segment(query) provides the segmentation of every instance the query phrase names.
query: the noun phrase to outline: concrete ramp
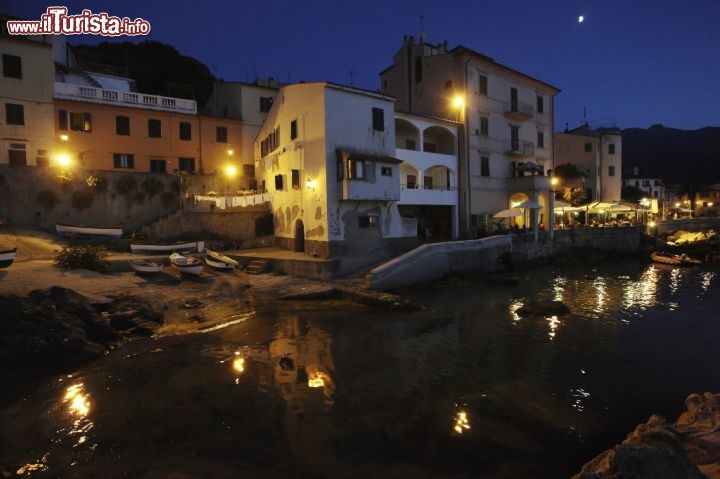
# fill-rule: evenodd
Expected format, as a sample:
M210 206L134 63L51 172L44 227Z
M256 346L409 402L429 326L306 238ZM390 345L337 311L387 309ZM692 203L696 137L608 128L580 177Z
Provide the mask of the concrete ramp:
M367 288L378 291L385 291L419 284L441 278L451 273L466 272L482 272L495 271L503 267L500 260L504 253L512 253L512 237L508 235L502 235L482 239L426 244L393 259L371 270L366 278Z

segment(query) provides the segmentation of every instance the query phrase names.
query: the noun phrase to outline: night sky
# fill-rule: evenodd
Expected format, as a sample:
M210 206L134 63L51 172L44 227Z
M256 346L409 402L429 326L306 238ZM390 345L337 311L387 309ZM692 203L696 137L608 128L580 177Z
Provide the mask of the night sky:
M253 82L256 77L273 77L283 82L326 80L372 90L379 89L379 72L390 65L393 54L400 48L404 34L416 36L423 29L430 44L447 40L450 48L460 44L489 56L503 64L562 89L556 98L555 130L589 121L590 125L646 128L654 124L688 130L720 125L720 0L505 0L491 1L367 0L300 1L276 0L230 2L221 0L156 2L132 0L117 1L75 0L47 3L31 0L0 0L0 11L37 21L50 5L65 5L71 14L80 14L83 9L131 19L143 18L152 25L148 37L118 37L122 40L140 41L147 39L168 43L209 66L216 77L229 81ZM72 37L71 44L105 42L107 36Z

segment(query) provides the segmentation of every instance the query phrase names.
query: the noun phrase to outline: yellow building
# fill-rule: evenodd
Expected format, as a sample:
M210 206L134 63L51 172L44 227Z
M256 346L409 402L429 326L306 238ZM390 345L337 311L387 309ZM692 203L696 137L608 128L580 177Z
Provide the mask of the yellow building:
M24 36L10 36L5 30L6 22L15 18L0 15L0 54L2 62L0 77L0 163L17 166L46 164L54 149L53 126L53 88L54 78L53 41L51 36L44 35Z

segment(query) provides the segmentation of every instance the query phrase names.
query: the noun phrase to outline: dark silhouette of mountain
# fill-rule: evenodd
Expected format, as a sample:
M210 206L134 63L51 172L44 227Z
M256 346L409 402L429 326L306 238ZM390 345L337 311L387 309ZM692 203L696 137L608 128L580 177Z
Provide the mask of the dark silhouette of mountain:
M682 184L691 182L700 185L710 184L720 182L720 127L707 127L696 130L682 130L654 125L647 129L628 128L622 131L622 158L624 174L630 174L634 167L639 167L642 175L651 174L660 176L666 184Z

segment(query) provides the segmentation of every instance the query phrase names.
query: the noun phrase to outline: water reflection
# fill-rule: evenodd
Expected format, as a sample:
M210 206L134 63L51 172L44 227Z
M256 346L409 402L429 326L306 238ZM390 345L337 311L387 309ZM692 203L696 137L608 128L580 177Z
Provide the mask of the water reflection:
M556 315L554 315L548 318L545 318L549 325L549 331L548 335L551 340L555 338L555 337L557 330L562 323Z
M460 410L456 412L454 420L454 424L453 431L458 434L463 434L467 430L471 429L468 412L464 410Z

